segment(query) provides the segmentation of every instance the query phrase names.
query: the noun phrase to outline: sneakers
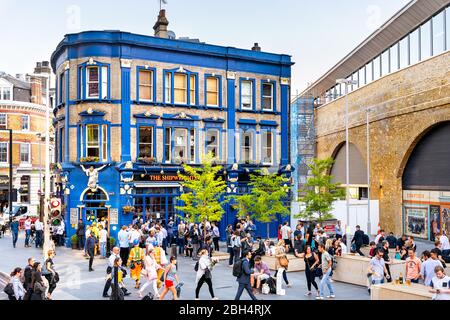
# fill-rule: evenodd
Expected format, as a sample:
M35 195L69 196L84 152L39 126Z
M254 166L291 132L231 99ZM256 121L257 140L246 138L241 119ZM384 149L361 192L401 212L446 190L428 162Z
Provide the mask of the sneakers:
M305 296L309 296L313 293L312 292L309 292L305 293Z
M327 298L335 298L335 296L333 293L332 295L328 295Z
M324 297L320 296L318 296L317 295L316 300L324 300Z
M291 284L287 284L286 287L288 288L292 288L292 285Z
M211 299L213 300L219 300L219 298L218 297L214 297L214 298Z

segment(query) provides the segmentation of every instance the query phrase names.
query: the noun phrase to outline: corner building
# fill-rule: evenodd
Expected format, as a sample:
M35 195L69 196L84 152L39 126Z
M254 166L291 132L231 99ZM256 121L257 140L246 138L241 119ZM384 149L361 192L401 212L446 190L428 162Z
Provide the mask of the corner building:
M65 217L68 238L75 233L79 217L89 224L95 219L108 218L110 235L115 237L121 225L131 223L133 214L126 211L130 206L146 220L177 218L177 197L182 192L177 175L184 163L195 166L201 164L202 155L212 151L224 167L223 178L228 183L227 194L248 193L249 174L264 167L289 177L293 169L289 164L289 105L291 62L290 56L260 52L258 47L248 50L204 44L199 42L168 39L163 10L155 27L155 37L140 35L117 31L92 31L66 35L53 54L51 61L57 80L55 118L54 123L56 135L56 162L61 164L59 172L59 190L66 204ZM237 211L230 205L225 206L226 213L220 223L220 229L223 236L226 225L235 221ZM92 167L98 174L98 184L95 192L88 187L89 176L83 171ZM281 218L271 226L272 237L276 234ZM257 224L258 230L265 230L265 226Z

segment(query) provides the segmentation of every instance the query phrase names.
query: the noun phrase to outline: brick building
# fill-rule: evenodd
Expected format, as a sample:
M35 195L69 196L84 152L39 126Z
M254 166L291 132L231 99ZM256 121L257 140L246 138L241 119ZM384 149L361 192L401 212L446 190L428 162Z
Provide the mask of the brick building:
M67 236L73 235L78 217L89 223L106 217L110 222L110 232L114 237L121 225L130 223L133 216L124 209L130 205L145 219L176 219L177 197L182 191L177 180L177 172L183 169L181 164L199 165L203 154L212 151L226 170L223 174L228 184L228 192L234 194L246 192L249 173L262 167L289 175L289 101L291 56L261 52L258 46L248 50L217 46L184 39L171 39L167 30L168 22L162 9L155 25L155 37L116 31L91 31L67 35L52 55L52 67L57 76L57 94L54 123L56 134L56 161L61 164L61 192L65 194ZM235 221L236 210L227 205L226 214L220 224L223 236L226 225ZM88 173L83 170L91 167L98 175L98 188L88 187ZM278 221L271 226L271 233L275 235Z
M435 234L444 231L450 232L450 165L448 160L450 156L450 9L448 0L431 1L425 0L416 0L410 2L331 69L303 92L300 98L315 97L311 102L315 107L316 153L318 158L332 157L336 160L331 172L337 182L346 183L345 158L345 106L347 98L349 109L349 122L350 194L352 203L367 202L368 195L379 210L373 210L373 215L379 215L380 227L398 234L403 232L420 238L433 240ZM353 228L358 222L366 231L367 211L357 212L353 207L350 224ZM336 84L337 79L353 80L355 84L348 85L349 95L345 95L345 84ZM372 222L371 233L376 232L377 225ZM345 218L345 207L340 207L342 212L337 213ZM369 140L370 161L366 162ZM369 138L365 133L369 126ZM368 193L370 179L370 196Z
M42 183L45 160L45 144L43 140L45 136L45 118L47 94L45 77L39 75L51 76L49 62L37 62L37 68L33 74L27 76L18 74L14 77L5 73L0 73L0 129L13 129L12 161L13 165L13 188L17 190L17 201L13 202L13 206L26 206L31 214L38 214L39 200L39 190L43 190ZM9 179L9 133L5 131L0 131L0 198L2 211L7 206Z

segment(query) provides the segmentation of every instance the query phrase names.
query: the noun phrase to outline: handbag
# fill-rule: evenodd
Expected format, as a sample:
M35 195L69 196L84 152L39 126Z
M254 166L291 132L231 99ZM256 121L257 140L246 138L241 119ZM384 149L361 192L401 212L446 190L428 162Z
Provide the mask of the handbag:
M210 270L208 269L210 268L206 268L205 270L205 274L203 275L205 275L205 279L212 279L212 274Z
M14 296L15 292L14 294L13 284L12 283L8 283L5 287L3 291L9 296Z
M265 282L262 286L262 292L264 295L268 295L270 292L270 288L268 284L266 283Z
M319 265L320 266L316 267L314 271L315 277L322 278L323 276L323 272L321 266Z
M285 255L279 259L279 262L280 266L286 269L288 267L289 263L289 262L286 256Z

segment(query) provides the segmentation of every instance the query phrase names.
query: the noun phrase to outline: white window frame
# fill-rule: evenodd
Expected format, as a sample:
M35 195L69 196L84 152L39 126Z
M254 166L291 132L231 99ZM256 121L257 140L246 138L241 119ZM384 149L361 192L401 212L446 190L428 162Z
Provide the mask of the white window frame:
M196 105L197 103L197 81L197 75L193 74L190 74L189 79L190 88L189 92L190 98L190 105Z
M101 149L101 153L103 161L103 162L107 162L108 160L108 125L104 124L102 125L101 126L102 134Z
M22 131L26 131L26 132L30 131L30 116L28 115L21 115L21 129ZM25 119L23 118L26 118L26 122L22 121ZM26 128L24 128L24 124L26 123Z
M108 67L106 66L87 66L86 69L86 99L107 99L108 95ZM98 76L97 81L90 81L89 78L89 70L91 70L92 69L97 69L98 71ZM91 83L94 84L96 83L98 86L98 95L90 95L90 91L89 86ZM100 78L102 79L100 84Z
M1 161L1 157L0 158L0 164L8 164L9 162L9 142L0 142L0 146L3 145L7 146L6 147L6 161ZM1 151L0 153L0 155L1 155ZM1 150L1 146L0 149Z
M154 126L150 125L141 125L143 126L139 126L139 131L138 150L138 158L140 158L141 157L140 150L141 145L150 146L150 157L153 157L154 153L154 143L153 145L154 137ZM140 142L141 136L141 131L140 133L141 128L150 128L151 132L151 139L150 143L142 143Z
M165 99L164 97L165 103L172 103L172 94L171 96L172 90L172 73L168 72L166 72L164 78L165 76L164 87L164 93Z
M270 82L266 82L262 84L261 93L263 101L261 101L262 110L265 111L273 111L274 109L274 84ZM267 85L271 87L271 92L270 96L265 96L264 93L264 86L266 86ZM271 108L269 109L264 108L264 100L270 98L271 102Z
M167 163L171 163L172 157L172 149L173 145L172 140L172 128L170 127L166 127L165 130L165 139L164 143L165 157L165 162Z
M6 130L8 127L8 118L7 113L0 113L0 116L4 116L5 122L4 126L6 127L2 130ZM2 126L4 125L0 123L0 126Z
M31 162L31 144L29 143L21 143L20 146L20 163L23 164L30 164ZM28 148L28 152L27 150L28 156L28 160L26 161L22 160L22 155L25 154L21 151L23 151L22 147L24 146L27 146Z
M141 69L137 72L139 72L139 81L138 85L139 89L139 98L138 96L139 101L150 102L154 100L153 94L154 82L154 71L152 70ZM141 98L141 87L150 87L150 98L148 99ZM150 85L146 84L141 84L142 77L141 76L141 72L144 73L149 73L150 75Z
M219 89L220 91L219 84L219 78L218 78L214 76L209 76L205 78L206 84L206 92L205 90L206 98L206 104L207 106L218 107L219 105L219 98L220 100L219 93ZM208 96L210 93L218 95L217 96L217 103L215 104L209 104L208 101ZM212 80L216 81L216 91L208 91L208 80Z
M13 86L7 85L0 85L0 101L13 101ZM10 95L9 99L5 99L4 96L6 90L4 89L9 89L9 95Z
M101 141L100 140L101 126L98 124L86 124L86 134L85 155L86 157L90 157L89 154L89 149L98 149L98 155L100 161L102 157ZM89 127L96 127L98 131L98 141L96 146L94 145L90 145L89 142L89 137L88 130L89 132Z
M196 145L196 129L192 128L189 128L188 131L189 135L188 138L189 142L188 143L189 153L189 157L188 159L190 163L195 163L197 150ZM191 152L194 151L193 153Z
M208 154L210 151L210 149L214 148L216 149L216 153L215 157L218 159L220 159L220 150L219 146L220 140L220 130L215 128L209 128L211 129L207 129L206 134L205 144L206 148L206 153ZM212 132L213 132L216 139L215 143L212 145L208 145L208 135Z
M270 130L267 130L262 132L261 139L262 137L261 145L262 143L262 148L261 161L263 165L273 165L274 161L274 136L275 138L274 132ZM266 152L268 150L270 150L270 162L265 162ZM271 137L271 144L269 147L267 144L267 136L270 135Z
M253 110L253 93L254 95L253 81L249 80L242 80L241 85L240 99L241 101L241 109L244 110ZM243 91L244 93L243 87L244 89L244 84L249 84L250 86L250 95L249 93L250 101L250 106L244 106L244 96ZM246 96L247 98L247 95Z
M241 162L244 163L247 161L248 161L250 165L254 160L254 156L253 151L255 141L254 140L254 132L251 130L244 130L242 134L241 149ZM246 148L245 143L245 139L246 135L249 135L250 137L249 153L249 159L245 159L245 150Z
M190 139L189 137L190 129L186 128L174 128L173 133L173 142L174 140L173 149L174 156L175 155L177 154L176 149L179 148L184 151L184 157L179 159L176 155L174 160L177 161L183 161L184 163L188 163L190 159ZM177 132L182 132L180 131L185 132L185 140L183 143L179 144L177 141Z

